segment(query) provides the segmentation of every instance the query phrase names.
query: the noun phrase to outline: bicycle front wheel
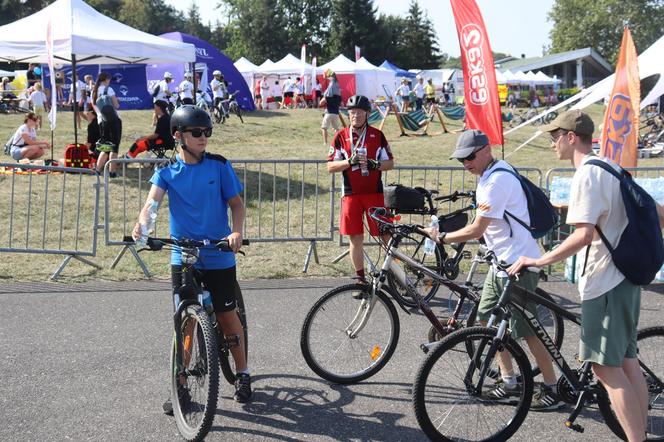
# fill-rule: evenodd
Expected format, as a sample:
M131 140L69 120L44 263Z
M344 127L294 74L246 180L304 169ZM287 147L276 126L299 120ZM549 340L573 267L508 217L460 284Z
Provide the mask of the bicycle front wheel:
M180 331L182 338L182 342L174 342L172 350L172 368L171 397L176 425L183 438L188 441L200 441L207 435L212 424L217 404L219 381L218 356L217 350L216 333L205 311L198 305L192 305L183 310L180 322Z
M413 406L418 423L429 438L435 441L504 441L513 435L525 419L532 399L533 383L530 364L521 347L511 337L504 346L495 342L496 328L474 327L460 330L449 335L428 355L418 371L413 388ZM497 352L501 348L513 358L514 375L522 380L508 397L494 398L490 393L496 386L489 375L498 370ZM467 350L469 342L477 352L470 357Z
M650 327L639 331L637 335L637 343L639 364L644 375L648 390L648 416L646 430L647 440L664 440L664 327ZM598 398L598 407L607 425L615 435L623 440L627 440L623 430L612 408L608 394L604 394ZM638 404L630 404L631 407Z
M233 386L237 378L237 371L234 359L227 345L220 345L219 354L219 360L222 373L227 382ZM248 363L248 332L245 307L241 291L238 283L236 281L235 296L237 307L236 312L242 325L244 342L245 358ZM221 336L219 342L223 342Z
M355 383L368 378L382 369L392 356L397 345L400 327L398 315L393 304L383 291L370 295L371 288L367 285L353 284L336 288L323 295L314 305L307 315L302 327L300 343L302 354L309 367L322 378L335 383L344 384Z

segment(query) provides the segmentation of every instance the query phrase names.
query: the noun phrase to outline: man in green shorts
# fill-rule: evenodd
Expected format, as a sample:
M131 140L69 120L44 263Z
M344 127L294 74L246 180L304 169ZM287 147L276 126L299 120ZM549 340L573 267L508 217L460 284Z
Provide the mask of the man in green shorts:
M578 281L582 305L582 323L579 359L593 362L593 371L606 389L619 421L630 442L645 440L648 408L648 395L647 386L638 364L636 349L636 333L639 317L641 289L629 281L614 265L610 253L595 230L599 227L609 242L615 246L627 224L626 212L619 185L619 181L601 167L586 165L587 161L596 157L592 150L593 121L588 115L578 110L571 110L561 115L541 130L549 133L552 145L559 159L571 161L576 170L572 180L567 223L575 226L574 232L556 248L539 258L520 257L508 272L515 275L522 267L535 266L541 267L561 261L578 252L578 259L583 259L585 270ZM664 226L664 207L658 206L660 224ZM618 171L617 166L608 159L600 158Z
M479 177L476 194L477 202L477 215L473 223L457 231L438 236L436 231L428 231L434 240L447 243L458 243L483 237L489 250L493 251L501 262L513 263L522 254L540 255L539 247L529 231L521 224L506 218L506 211L529 226L530 221L526 196L517 178L506 170L514 170L507 162L493 158L488 138L481 130L467 130L461 134L451 158L459 160L468 172ZM520 312L514 310L509 325L513 339L525 339L542 373L544 384L535 392L531 406L532 411L547 411L557 409L564 405L557 393L557 379L550 356ZM507 274L492 267L486 275L477 317L484 322L488 320L499 299L508 280ZM507 353L500 353L499 360L502 378L488 394L490 399L509 403L520 395L520 388L511 359ZM527 268L515 284L534 292L538 282L539 268ZM536 316L536 306L530 301L525 307Z

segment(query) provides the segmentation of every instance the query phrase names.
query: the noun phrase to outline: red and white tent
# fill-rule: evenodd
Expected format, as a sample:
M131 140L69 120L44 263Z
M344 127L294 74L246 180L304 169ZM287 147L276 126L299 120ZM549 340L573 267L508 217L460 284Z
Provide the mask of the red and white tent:
M342 93L342 98L345 102L350 96L358 94L364 95L373 100L381 96L391 95L394 91L396 77L394 72L375 66L362 57L357 63L353 62L341 54L331 61L323 65L318 68L318 77L324 90L327 86L327 79L322 76L327 70L331 70L336 74Z

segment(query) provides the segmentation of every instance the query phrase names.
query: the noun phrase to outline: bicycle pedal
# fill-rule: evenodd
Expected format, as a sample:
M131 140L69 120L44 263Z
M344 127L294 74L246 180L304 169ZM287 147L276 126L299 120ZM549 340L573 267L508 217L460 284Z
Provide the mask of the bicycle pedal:
M580 425L567 420L566 422L565 420L565 426L569 429L570 429L579 433L583 433L584 431L584 427Z

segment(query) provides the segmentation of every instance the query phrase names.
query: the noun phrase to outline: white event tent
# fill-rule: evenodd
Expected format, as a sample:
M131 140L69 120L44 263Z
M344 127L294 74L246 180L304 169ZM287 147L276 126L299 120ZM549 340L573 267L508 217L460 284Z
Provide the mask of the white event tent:
M81 0L57 0L44 9L17 21L0 27L0 61L21 62L48 63L49 59L46 43L47 30L50 25L52 35L54 61L58 64L71 64L74 71L77 64L159 63L170 62L194 62L196 55L194 45L162 38L137 30L103 15ZM75 123L75 139L77 134Z
M240 73L247 84L253 96L255 87L255 80L256 76L259 71L259 67L244 57L239 58L234 64L234 65Z
M380 96L393 93L396 79L396 74L392 71L373 65L363 57L356 63L347 58L341 53L337 58L319 67L320 71L324 72L330 70L336 73L342 93L343 100L347 100L351 96L357 94L365 95L372 100Z

